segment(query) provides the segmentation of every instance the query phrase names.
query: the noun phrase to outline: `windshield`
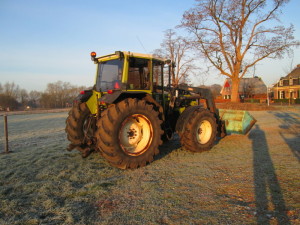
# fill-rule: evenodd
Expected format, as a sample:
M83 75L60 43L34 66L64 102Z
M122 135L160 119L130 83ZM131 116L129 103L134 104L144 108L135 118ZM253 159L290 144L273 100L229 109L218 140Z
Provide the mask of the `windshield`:
M105 91L113 89L117 89L121 88L121 82L123 67L123 59L118 59L114 60L106 61L98 63L98 70L96 86L96 90L101 91Z

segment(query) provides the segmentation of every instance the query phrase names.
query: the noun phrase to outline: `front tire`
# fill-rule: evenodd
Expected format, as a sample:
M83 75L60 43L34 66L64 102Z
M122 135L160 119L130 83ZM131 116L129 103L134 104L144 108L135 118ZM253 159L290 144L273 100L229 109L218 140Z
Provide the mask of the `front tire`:
M97 123L98 128L96 132L97 146L104 158L106 158L112 166L123 169L141 167L153 161L153 157L159 153L158 147L162 144L161 137L163 133L161 126L162 121L159 118L159 113L153 109L153 106L148 104L143 100L128 98L116 104L112 104L102 113L100 118Z
M182 133L180 133L180 141L183 149L193 152L200 152L210 150L214 144L216 138L217 128L216 119L214 115L208 110L201 108L199 108L188 115L185 122L185 126Z

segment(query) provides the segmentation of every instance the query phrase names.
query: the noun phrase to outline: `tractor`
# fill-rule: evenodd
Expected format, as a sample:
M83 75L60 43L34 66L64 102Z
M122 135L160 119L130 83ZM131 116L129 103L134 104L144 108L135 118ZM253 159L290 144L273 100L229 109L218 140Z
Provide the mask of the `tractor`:
M91 52L91 59L97 66L95 85L89 90L81 91L75 100L66 121L66 129L67 137L70 142L68 150L77 149L82 153L82 157L86 157L95 151L100 153L112 166L122 169L132 169L145 166L153 161L155 155L159 154L159 147L165 141L171 140L175 132L179 135L182 148L192 152L199 152L210 150L215 143L217 137L224 137L230 130L226 129L226 124L229 128L230 121L236 122L236 119L230 120L231 115L236 115L236 112L232 113L222 112L223 116L229 119L223 120L215 104L211 91L207 89L188 86L184 84L175 87L171 85L171 69L176 66L172 61L151 55L121 51L117 51L113 54L97 57L95 52ZM242 118L234 129L239 133L247 133L255 123L255 119L246 112L242 112ZM248 118L246 122L241 120Z

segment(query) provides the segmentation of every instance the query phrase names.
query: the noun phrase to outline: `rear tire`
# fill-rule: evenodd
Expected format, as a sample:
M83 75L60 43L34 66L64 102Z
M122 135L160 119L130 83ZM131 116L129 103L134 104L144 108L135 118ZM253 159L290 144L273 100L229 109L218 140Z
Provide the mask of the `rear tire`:
M216 137L217 128L216 119L213 114L208 110L202 108L198 108L198 109L192 112L186 119L185 125L182 133L179 133L180 137L180 141L183 149L193 152L200 152L210 150L214 144Z
M66 121L66 127L65 132L66 130L68 140L71 142L67 150L71 150L75 148L83 153L84 157L90 150L94 148L94 140L93 142L94 133L96 125L95 123L95 119L91 113L90 112L86 104L87 103L78 103L80 104L75 104L69 112L69 114Z
M112 166L123 169L141 167L153 161L153 157L159 153L158 147L162 144L161 137L163 133L161 126L162 121L159 118L159 113L153 109L153 106L148 104L143 100L128 98L116 104L112 104L102 113L100 118L97 123L98 128L96 132L97 146L104 158L106 158Z

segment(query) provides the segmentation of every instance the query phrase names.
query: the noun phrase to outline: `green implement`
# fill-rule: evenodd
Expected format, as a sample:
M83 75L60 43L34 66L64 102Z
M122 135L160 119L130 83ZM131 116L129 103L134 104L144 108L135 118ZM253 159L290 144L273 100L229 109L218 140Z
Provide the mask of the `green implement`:
M248 133L252 127L256 122L256 119L251 115L250 115L248 111L236 110L219 109L219 111L220 119L225 122L225 127L227 135L228 134L242 134L244 135Z

